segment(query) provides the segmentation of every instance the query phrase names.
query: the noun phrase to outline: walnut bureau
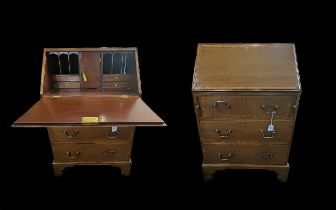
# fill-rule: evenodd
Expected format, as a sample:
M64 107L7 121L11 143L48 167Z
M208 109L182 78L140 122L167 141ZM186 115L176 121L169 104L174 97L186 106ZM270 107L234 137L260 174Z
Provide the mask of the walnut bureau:
M198 44L192 87L194 104L204 160L202 167L204 178L207 180L212 178L214 172L227 169L263 169L276 172L280 181L287 181L289 169L288 159L300 96L301 88L294 44Z
M54 158L53 167L55 176L62 175L65 168L80 165L106 165L119 167L122 175L129 175L131 167L131 154L134 131L136 126L165 126L165 123L141 100L140 73L136 48L48 48L44 50L41 81L40 100L18 119L13 123L12 127L47 127Z

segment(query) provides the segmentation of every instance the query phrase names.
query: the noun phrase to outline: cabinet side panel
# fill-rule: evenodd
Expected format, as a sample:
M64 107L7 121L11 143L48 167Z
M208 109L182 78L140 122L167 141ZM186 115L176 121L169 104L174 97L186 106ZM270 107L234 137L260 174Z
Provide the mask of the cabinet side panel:
M42 68L41 77L40 94L41 97L47 93L52 89L52 85L51 78L49 74L47 62L47 52L45 48L43 54Z
M204 161L204 157L206 157L205 151L206 153L206 151L203 144L204 141L203 140L201 132L200 121L201 110L199 98L200 97L198 93L193 92L192 95L193 95L193 99L194 107L196 118L198 131L200 143L201 143L201 146L203 158Z
M293 100L292 110L293 109L292 123L291 134L289 139L290 139L288 146L288 152L287 156L289 156L290 151L291 147L291 142L292 144L293 137L295 126L297 114L297 112L299 105L300 97L301 93L296 94L298 95Z
M140 97L142 95L141 84L140 71L139 64L138 55L138 51L136 47L135 52L135 56L136 68L137 84L137 91Z

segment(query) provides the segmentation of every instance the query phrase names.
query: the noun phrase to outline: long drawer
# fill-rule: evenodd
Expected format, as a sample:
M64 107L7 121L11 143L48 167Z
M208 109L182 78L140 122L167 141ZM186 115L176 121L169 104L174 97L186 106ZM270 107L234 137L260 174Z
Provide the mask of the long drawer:
M131 148L131 144L125 143L127 144L86 144L64 143L53 143L54 160L60 162L73 162L88 161L92 162L92 161L96 162L127 161L130 159Z
M295 97L291 96L252 96L224 95L204 95L200 97L201 103L202 116L212 118L235 117L258 118L269 119L271 115L271 112L275 111L274 118L288 118L292 117L294 113L293 108L293 104Z
M204 151L205 156L203 161L206 163L234 163L257 164L287 164L288 145L271 145L267 146L265 145L261 146L237 145L225 145L218 143L203 143Z
M288 120L273 120L274 130L272 131L268 131L268 126L271 122L267 120L231 120L229 121L200 121L201 133L204 141L218 141L222 142L233 143L241 141L246 142L267 143L271 143L288 144L291 136L292 128L292 121Z
M91 143L96 142L103 143L107 143L111 142L113 143L131 141L134 131L134 127L117 127L117 130L112 131L112 127L53 127L48 129L49 135L53 142L77 142L84 143L86 142Z

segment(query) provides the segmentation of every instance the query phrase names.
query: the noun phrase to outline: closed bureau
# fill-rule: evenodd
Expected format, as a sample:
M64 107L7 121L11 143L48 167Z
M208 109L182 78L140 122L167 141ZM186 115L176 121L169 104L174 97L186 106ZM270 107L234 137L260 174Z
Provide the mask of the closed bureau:
M49 48L44 50L41 81L40 100L18 119L13 123L13 127L47 127L54 159L52 164L56 176L62 175L64 168L79 165L105 165L119 167L122 175L129 175L131 167L131 153L134 133L136 126L165 126L165 123L141 100L140 73L138 65L137 48Z
M202 167L205 179L211 179L216 171L228 169L264 169L276 172L280 181L286 181L288 176L289 168L288 160L301 91L300 81L295 52L295 46L291 44L198 44L192 85L193 97L204 161Z

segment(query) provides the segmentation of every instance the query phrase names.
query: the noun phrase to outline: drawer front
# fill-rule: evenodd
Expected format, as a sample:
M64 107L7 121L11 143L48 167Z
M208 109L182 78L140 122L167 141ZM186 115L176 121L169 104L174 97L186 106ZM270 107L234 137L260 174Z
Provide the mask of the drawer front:
M86 144L64 143L54 143L53 145L54 157L55 161L64 162L69 162L92 161L105 162L116 161L128 161L130 158L131 148L131 144L128 143L124 144Z
M291 136L292 121L288 120L274 120L273 123L274 127L274 131L269 132L267 128L271 121L263 120L254 121L234 120L228 121L200 121L201 133L204 141L218 141L230 143L239 142L253 142L262 144L265 143L273 143L288 144Z
M103 84L103 88L110 88L121 89L125 89L129 88L129 83L127 82L104 82Z
M48 128L49 134L53 142L78 142L85 143L83 142L94 143L92 142L107 143L126 142L132 140L135 127L117 127L117 131L112 132L112 127L89 127L91 128L85 127L56 127L54 128Z
M294 97L290 96L239 96L217 95L214 96L201 96L202 116L207 117L213 118L234 117L241 117L270 119L271 113L273 111L275 111L274 118L287 118L292 117L294 113L293 108L292 109Z
M131 75L125 74L103 74L103 81L106 82L113 82L120 81L118 82L123 81L129 81L131 77L129 76Z
M75 81L79 82L80 80L80 76L78 75L53 75L52 78L53 81L61 81L65 82L66 81L70 81L74 82Z
M80 82L54 82L54 88L80 88Z
M206 143L203 145L205 154L204 161L206 163L230 163L253 164L286 164L287 160L288 146L286 145L251 146L247 145L230 145L210 143Z

